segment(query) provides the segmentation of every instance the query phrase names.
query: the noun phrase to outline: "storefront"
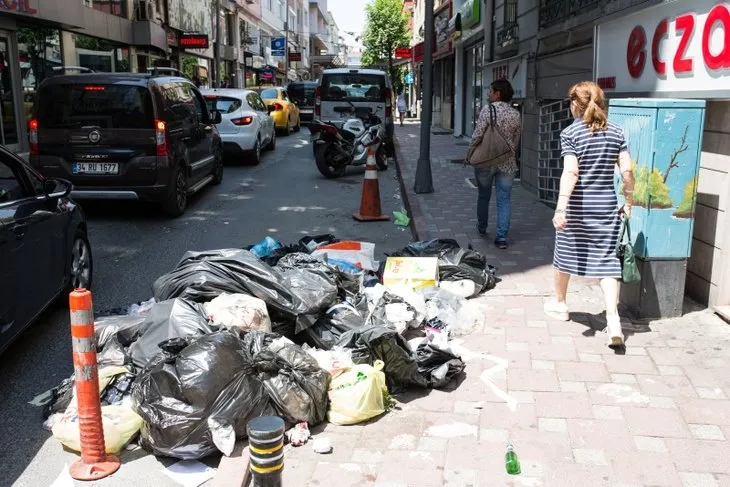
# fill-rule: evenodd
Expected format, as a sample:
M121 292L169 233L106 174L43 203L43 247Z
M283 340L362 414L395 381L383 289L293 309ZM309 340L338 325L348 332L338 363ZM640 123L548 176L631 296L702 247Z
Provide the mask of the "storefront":
M711 0L697 0L689 6L682 2L662 4L596 26L593 75L609 97L663 97L707 100L696 202L692 250L688 265L686 293L704 304L717 307L730 307L730 178L730 127L727 122L730 112L730 13L727 4Z
M454 89L454 54L449 29L449 21L452 17L451 0L443 3L434 13L434 28L435 46L433 55L434 63L433 106L433 112L432 125L444 129L453 129Z
M454 72L458 72L455 85L454 122L454 135L471 136L486 96L483 90L483 69L485 57L484 19L481 13L481 0L465 0L456 13L461 30L459 34L453 32L451 36L459 40L455 42L455 53ZM452 16L452 22L456 28L457 19Z

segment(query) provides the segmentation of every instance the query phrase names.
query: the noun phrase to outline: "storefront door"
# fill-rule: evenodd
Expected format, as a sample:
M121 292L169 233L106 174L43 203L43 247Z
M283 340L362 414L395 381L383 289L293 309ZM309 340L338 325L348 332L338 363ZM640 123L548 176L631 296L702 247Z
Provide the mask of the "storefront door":
M9 32L0 30L0 144L6 145L12 150L20 151L20 136L17 112L17 104L15 99L17 82L16 81L18 64L17 61L18 57L11 42L11 36Z
M466 50L466 65L465 102L466 108L465 113L466 117L465 124L465 132L468 137L472 135L480 114L482 106L483 92L482 86L483 82L482 63L483 65L483 42L474 47Z

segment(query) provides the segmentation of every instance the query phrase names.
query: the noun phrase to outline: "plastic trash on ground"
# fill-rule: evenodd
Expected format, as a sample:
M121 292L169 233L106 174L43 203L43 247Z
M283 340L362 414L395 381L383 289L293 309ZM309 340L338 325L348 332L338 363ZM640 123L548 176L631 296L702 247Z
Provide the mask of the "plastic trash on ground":
M465 299L461 296L455 294L445 288L441 287L421 290L420 292L426 301L426 328L433 328L441 330L452 336L459 336L473 333L480 324L478 309L478 305Z
M129 308L128 315L135 316L143 315L147 313L152 307L156 302L154 297L146 301L138 303L132 304Z
M314 357L320 367L330 373L331 377L336 377L353 366L351 351L341 348L337 348L330 350L322 350L317 348L313 348L305 344L302 348L313 357Z
M288 441L292 446L297 447L304 445L308 441L311 436L308 426L306 422L302 422L297 424L293 427L291 429L287 430L285 434Z
M402 334L409 328L416 328L420 326L426 316L426 304L424 298L407 287L399 287L395 288L390 288L382 293L371 312L367 320L368 324L387 326L392 328Z
M372 243L352 241L342 241L339 242L320 246L312 252L312 256L324 256L328 259L330 258L351 263L362 269L372 271L378 271L379 263L375 259L375 245Z
M238 328L245 331L252 330L271 332L271 322L265 302L258 298L245 294L222 294L204 305L209 319L214 323L229 328Z
M329 391L330 409L328 416L329 422L339 425L347 425L356 424L370 419L384 413L389 402L388 391L385 380L385 375L382 371L384 365L382 361L376 360L373 366L365 364L357 365L332 380Z
M347 302L344 302L331 307L318 320L315 325L305 330L302 334L304 340L311 345L319 349L326 350L331 350L343 333L363 327L365 323L365 317L357 310L355 306Z
M406 287L413 289L436 286L439 278L439 260L435 257L388 257L383 273L383 284L387 287Z
M401 209L400 211L393 211L395 225L406 227L410 224L410 219L405 209Z
M452 379L462 373L465 368L465 364L462 359L454 354L448 349L441 348L433 343L425 342L418 347L416 354L419 372L428 379L429 387L436 388L442 388L448 385Z
M372 325L344 333L336 345L352 350L352 359L355 364L374 364L375 360L380 360L384 362L384 371L389 391L394 394L401 392L411 386L415 386L424 388L428 387L428 381L418 370L418 365L414 355L405 339L395 330L379 325Z
M273 252L282 247L283 244L268 236L260 242L254 245L250 250L253 254L260 258L266 257L272 254Z
M322 246L335 243L339 241L334 235L330 234L322 234L324 235L310 236L306 236L301 238L298 243L302 250L300 251L305 251L311 253L318 248Z

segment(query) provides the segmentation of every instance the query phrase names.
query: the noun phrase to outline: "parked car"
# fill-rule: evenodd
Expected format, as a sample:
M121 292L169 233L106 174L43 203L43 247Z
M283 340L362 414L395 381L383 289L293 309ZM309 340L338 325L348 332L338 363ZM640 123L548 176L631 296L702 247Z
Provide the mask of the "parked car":
M267 107L255 91L240 89L211 89L202 91L209 110L214 110L221 113L222 121L217 127L222 140L224 155L231 156L250 155L253 164L260 164L262 147L268 150L274 150L276 146L276 132L273 119L270 114L274 107Z
M0 352L7 348L14 339L50 305L59 298L66 300L66 293L76 287L91 288L93 265L84 212L68 197L72 187L71 183L64 180L44 178L21 159L5 147L0 145L0 281L2 285L2 298L0 302Z
M339 68L324 70L320 79L320 83L315 92L314 119L327 123L331 123L339 127L351 117L352 108L367 107L371 109L371 113L381 119L385 125L385 147L387 156L392 156L394 151L393 140L394 128L393 105L393 92L390 78L384 71L368 69L356 69Z
M299 107L300 115L300 119L307 122L312 120L314 116L314 108L315 90L319 83L312 81L299 81L290 83L287 87L287 92L294 103Z
M273 107L271 115L274 120L276 129L282 131L285 135L289 135L292 130L299 131L301 127L300 113L299 108L290 98L287 90L281 87L274 87L266 89L260 91L260 95L266 105Z
M92 73L54 76L44 80L39 87L32 118L29 123L30 164L45 176L69 179L74 185L73 197L96 199L136 199L161 203L164 210L174 217L184 213L189 195L200 190L209 183L219 184L223 178L222 143L215 125L221 122L221 114L208 109L200 92L188 79L177 76L130 73Z

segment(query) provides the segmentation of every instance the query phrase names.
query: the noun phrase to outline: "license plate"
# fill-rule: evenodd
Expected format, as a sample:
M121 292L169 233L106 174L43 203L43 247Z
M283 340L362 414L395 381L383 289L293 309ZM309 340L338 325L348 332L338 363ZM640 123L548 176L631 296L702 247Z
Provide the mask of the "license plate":
M313 112L313 110L309 109L302 109L301 108L300 113L305 114L312 114Z
M119 171L119 167L118 163L95 163L75 162L72 168L73 174L83 174L106 175L116 175Z

